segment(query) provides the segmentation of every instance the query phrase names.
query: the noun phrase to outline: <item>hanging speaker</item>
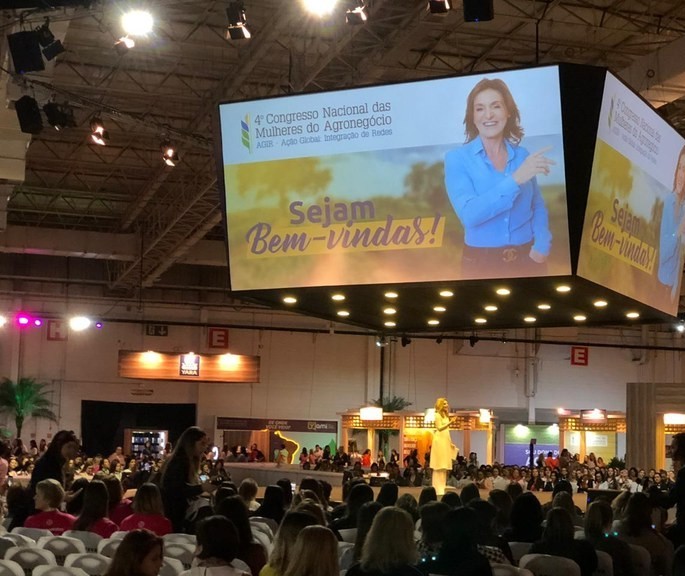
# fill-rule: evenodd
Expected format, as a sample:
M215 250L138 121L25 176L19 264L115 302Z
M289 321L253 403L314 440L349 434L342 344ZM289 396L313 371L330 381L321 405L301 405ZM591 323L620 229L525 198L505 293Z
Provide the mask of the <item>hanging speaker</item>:
M494 13L493 0L463 0L463 13L465 22L474 22L489 21L494 19Z
M36 71L41 71L45 69L44 63L39 40L39 34L35 31L22 31L7 36L8 43L14 66L16 72L20 74Z
M40 110L35 99L29 96L24 96L15 102L15 108L19 122L21 131L25 133L33 134L37 134L41 132L43 125Z

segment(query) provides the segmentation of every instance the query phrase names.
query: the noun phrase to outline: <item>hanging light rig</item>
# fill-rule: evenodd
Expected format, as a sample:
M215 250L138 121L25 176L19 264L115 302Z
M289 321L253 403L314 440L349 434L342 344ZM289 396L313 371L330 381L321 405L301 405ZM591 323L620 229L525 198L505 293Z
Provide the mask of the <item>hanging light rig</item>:
M98 145L102 146L106 146L109 141L109 133L105 128L101 118L96 116L92 119L90 123L91 133L91 138L92 142Z
M172 167L176 166L180 161L180 157L176 148L169 140L164 140L161 145L162 158L164 162L167 166Z

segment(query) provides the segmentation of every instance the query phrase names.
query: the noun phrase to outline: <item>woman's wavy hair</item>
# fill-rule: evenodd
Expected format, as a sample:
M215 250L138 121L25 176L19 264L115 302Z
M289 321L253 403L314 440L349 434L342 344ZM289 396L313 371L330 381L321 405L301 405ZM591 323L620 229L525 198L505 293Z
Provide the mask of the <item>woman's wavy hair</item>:
M405 565L415 566L418 556L414 539L414 523L408 513L396 507L385 507L375 516L363 547L361 557L361 567L366 572L391 573L395 570Z
M506 83L499 79L494 79L484 78L476 84L467 97L467 105L464 120L466 143L470 142L476 138L479 134L474 121L474 117L475 99L477 95L486 90L491 89L496 91L502 95L503 102L509 115L504 131L504 138L514 144L519 144L524 137L524 131L520 124L520 112Z
M163 553L163 539L157 536L153 533L144 529L138 529L128 532L122 540L105 575L106 576L136 576L141 574L140 566L144 559L155 547L159 547L161 553Z

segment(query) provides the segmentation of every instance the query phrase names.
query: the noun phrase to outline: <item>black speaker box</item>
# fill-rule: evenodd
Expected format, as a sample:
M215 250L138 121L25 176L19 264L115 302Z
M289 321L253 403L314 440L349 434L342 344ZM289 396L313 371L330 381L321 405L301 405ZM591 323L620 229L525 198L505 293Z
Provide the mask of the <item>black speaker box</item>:
M9 47L16 72L22 74L35 71L41 71L45 69L44 63L39 42L39 34L35 31L22 31L7 36Z
M15 102L15 108L22 132L32 134L38 134L42 130L43 126L40 110L35 99L29 96L24 96Z
M465 22L476 22L493 20L494 14L493 0L463 0L463 13Z

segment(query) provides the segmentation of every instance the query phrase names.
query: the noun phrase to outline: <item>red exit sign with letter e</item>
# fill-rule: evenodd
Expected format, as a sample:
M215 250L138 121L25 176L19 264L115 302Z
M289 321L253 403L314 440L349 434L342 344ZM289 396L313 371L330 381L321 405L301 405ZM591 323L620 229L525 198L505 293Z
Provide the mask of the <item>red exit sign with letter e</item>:
M586 366L588 365L589 357L589 348L584 346L571 346L571 365Z

